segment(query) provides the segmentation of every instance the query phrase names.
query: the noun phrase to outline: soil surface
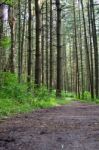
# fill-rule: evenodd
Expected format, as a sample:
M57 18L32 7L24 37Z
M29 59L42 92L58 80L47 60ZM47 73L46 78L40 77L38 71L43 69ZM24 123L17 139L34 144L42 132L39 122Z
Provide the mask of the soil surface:
M74 103L69 105L52 108L48 109L40 110L30 113L22 115L20 115L9 118L0 121L0 150L99 150L99 106L95 105L82 104L77 102Z

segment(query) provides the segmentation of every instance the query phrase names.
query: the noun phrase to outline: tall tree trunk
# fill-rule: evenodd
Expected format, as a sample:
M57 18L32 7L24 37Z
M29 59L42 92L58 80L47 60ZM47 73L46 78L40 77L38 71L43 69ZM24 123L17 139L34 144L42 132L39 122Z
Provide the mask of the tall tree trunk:
M53 41L52 34L53 26L53 22L52 9L52 0L50 0L50 89L52 89L53 83L53 42L52 39Z
M45 59L44 54L44 12L43 11L44 7L42 7L42 40L41 45L42 59L42 85L44 85L45 81L44 82L45 77L44 68L44 57Z
M40 44L40 31L41 33L40 29L41 31L40 26L40 10L41 12L39 4L39 0L35 0L35 7L36 21L36 48L35 63L35 84L36 86L40 86L41 82L41 59Z
M47 1L49 0L46 0L46 84L48 89L48 78L49 80L48 75L49 71L48 73L49 68L47 67L49 67L48 62L49 64L48 59L48 5Z
M11 50L9 58L9 69L11 73L14 73L15 71L14 56L15 50L15 22L14 11L14 7L9 6L8 13L9 17L9 21L8 19L11 31Z
M21 76L22 72L21 67L21 4L20 0L18 0L18 8L19 12L18 16L19 14L18 23L18 80L20 84L21 81Z
M27 82L30 83L31 81L31 22L32 18L31 13L31 0L28 0L28 10L29 14L28 25L28 52L27 53L28 55L27 60L28 58L27 63Z
M78 54L77 41L77 31L76 18L76 14L75 5L75 1L73 1L74 17L74 30L75 40L75 44L76 58L76 93L79 98L80 98L80 94L79 85L79 71L78 58Z
M81 17L80 4L80 0L78 0L79 12L79 21L80 25L80 29L79 33L80 31L79 36L79 42L80 46L79 44L80 54L80 59L81 73L81 96L83 100L84 96L84 83L83 70L83 54L82 41L82 26Z
M1 5L0 8L0 71L2 71L2 48L1 43L3 35L3 5Z
M24 35L25 37L26 24L26 18L27 4L27 0L26 0L25 4L24 13L23 24L22 28L22 32L21 45L21 62L20 63L21 67L20 65L21 71L22 74L23 72L23 59L24 45L25 38Z
M92 43L92 36L91 31L92 33L91 26L91 19L90 8L89 3L87 7L88 11L88 16L89 30L89 38L90 52L90 65L91 79L91 96L93 100L94 96L94 83L93 72L94 74L93 69L93 56Z
M57 96L61 96L62 84L62 57L61 42L61 9L60 0L56 0L57 15L57 81L56 94Z
M83 19L84 35L85 46L86 54L86 62L87 68L87 72L89 83L89 87L91 87L91 78L90 65L89 51L88 45L87 34L86 23L85 18L84 9L83 0L81 0L82 11ZM88 83L87 82L87 84L88 84ZM90 92L90 89L89 90Z
M92 31L93 41L94 51L95 65L95 88L96 98L98 98L99 94L99 90L98 92L99 88L99 84L98 86L99 82L98 75L99 74L98 71L98 47L97 38L96 27L95 18L95 14L93 0L90 0L90 12L91 10L90 14L91 12L91 17Z

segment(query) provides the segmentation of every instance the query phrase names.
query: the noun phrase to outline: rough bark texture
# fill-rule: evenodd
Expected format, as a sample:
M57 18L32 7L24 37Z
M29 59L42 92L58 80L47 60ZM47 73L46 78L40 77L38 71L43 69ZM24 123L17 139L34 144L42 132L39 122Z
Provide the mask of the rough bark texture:
M28 69L27 72L27 82L30 83L31 81L31 33L32 35L31 30L31 18L32 20L31 11L31 0L28 0L28 10L29 14L28 27L28 61L26 62L28 62L27 66L28 64L27 69Z
M59 96L61 95L62 83L62 54L61 49L62 51L61 46L62 46L61 43L61 11L60 0L56 0L57 14L57 84L56 91L56 95Z
M40 86L41 82L41 58L40 43L40 31L41 33L40 29L41 31L40 24L40 10L39 1L37 0L35 0L35 7L36 21L36 53L35 57L36 55L35 60L36 58L35 63L35 85Z
M93 0L90 0L90 7L91 13L92 17L91 15L92 30L93 41L94 51L95 65L95 88L96 98L98 98L99 94L99 90L98 92L99 88L98 85L99 87L98 83L99 85L98 73L99 75L98 70L98 47L97 38L96 27L95 18L95 14Z
M14 7L9 6L8 15L9 15L9 19L8 19L10 27L11 33L11 50L9 58L9 69L11 73L14 73L15 71L15 59L14 61L15 57L14 55L15 53L15 22L14 11Z

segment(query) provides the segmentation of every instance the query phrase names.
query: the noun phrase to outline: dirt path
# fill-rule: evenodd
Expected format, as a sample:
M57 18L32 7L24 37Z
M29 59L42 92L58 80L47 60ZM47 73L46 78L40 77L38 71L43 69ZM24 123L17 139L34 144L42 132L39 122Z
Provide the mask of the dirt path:
M74 103L74 104L66 106L62 106L60 107L42 110L37 111L32 113L17 116L0 122L0 150L99 150L99 106L93 105L82 104L78 103Z

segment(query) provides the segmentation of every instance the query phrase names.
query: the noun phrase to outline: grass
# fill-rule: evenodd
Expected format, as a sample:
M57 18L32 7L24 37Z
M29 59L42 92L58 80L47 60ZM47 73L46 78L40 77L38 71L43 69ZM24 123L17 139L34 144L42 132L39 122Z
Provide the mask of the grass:
M99 105L99 99L93 99L95 100L88 99L90 100L83 99L79 99L76 101L80 101L81 103L92 104L94 105L95 104Z
M61 105L70 104L73 100L74 102L75 95L76 94L62 91L62 97L60 98L56 98L56 91L54 90L51 91L53 92L49 92L45 86L41 86L40 88L34 89L33 84L30 92L27 92L28 86L27 88L27 84L23 82L24 83L19 84L17 80L17 76L15 74L7 73L0 73L0 118L7 116L9 116L14 115L19 113L30 112L36 109L41 109L46 108L53 107ZM89 93L85 93L85 96L88 95L90 96Z
M17 80L17 76L15 74L7 73L0 73L0 118L7 116L10 116L15 114L27 112L31 112L32 110L39 109L47 108L57 106L66 104L70 103L73 95L69 93L63 92L62 93L62 97L61 99L57 99L56 96L56 91L54 90L51 91L53 92L49 92L45 86L41 86L40 88L34 89L33 84L32 85L31 90L29 93L27 90L28 88L26 83L23 83L25 82L19 84ZM71 95L71 98L67 98L70 97Z
M91 97L91 93L89 91L85 91L83 97L83 99L81 95L80 100L77 96L76 100L82 102L80 103L93 104L99 104L99 99L94 98L93 100Z
M48 108L61 105L68 104L72 101L69 100L62 100L56 99L58 100L54 99L51 99L46 101L44 100L38 101L37 99L33 100L30 102L31 101L26 101L21 103L15 100L11 99L0 99L0 118L7 116L9 116L14 115L19 113L30 112L36 109L40 109L41 107L41 109L46 108Z

